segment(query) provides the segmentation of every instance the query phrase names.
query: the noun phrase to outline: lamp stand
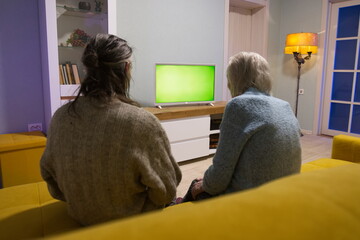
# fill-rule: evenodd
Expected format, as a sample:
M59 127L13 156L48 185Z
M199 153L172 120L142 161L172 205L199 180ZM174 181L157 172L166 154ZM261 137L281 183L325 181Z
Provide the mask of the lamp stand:
M294 59L295 59L298 64L297 84L296 100L295 109L295 115L297 118L298 106L299 94L300 80L301 64L304 64L305 62L305 60L307 60L311 58L311 52L308 52L308 57L307 55L304 59L299 52L293 52Z
M298 106L299 94L300 77L301 67L301 63L298 62L298 67L297 82L297 88L296 97L295 112L295 117L297 117Z

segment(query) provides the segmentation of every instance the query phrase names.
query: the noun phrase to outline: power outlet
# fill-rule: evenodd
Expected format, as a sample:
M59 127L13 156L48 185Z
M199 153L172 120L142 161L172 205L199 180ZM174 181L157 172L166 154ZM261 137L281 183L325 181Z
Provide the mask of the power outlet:
M37 131L42 131L42 123L30 123L32 124L28 124L28 132Z
M299 90L298 94L301 95L305 94L304 93L304 89L299 89Z

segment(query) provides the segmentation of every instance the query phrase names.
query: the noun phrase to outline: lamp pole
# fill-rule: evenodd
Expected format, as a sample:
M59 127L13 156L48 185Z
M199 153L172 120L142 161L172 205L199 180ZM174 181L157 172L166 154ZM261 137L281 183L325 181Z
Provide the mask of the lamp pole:
M308 54L304 59L299 52L293 52L294 59L295 59L298 64L297 84L296 100L295 109L295 116L297 117L298 106L299 94L300 81L301 65L305 63L305 60L307 60L311 58L311 52L308 52Z
M298 62L298 68L297 83L297 87L296 98L295 113L295 117L297 117L298 105L299 95L300 75L301 67L301 63Z

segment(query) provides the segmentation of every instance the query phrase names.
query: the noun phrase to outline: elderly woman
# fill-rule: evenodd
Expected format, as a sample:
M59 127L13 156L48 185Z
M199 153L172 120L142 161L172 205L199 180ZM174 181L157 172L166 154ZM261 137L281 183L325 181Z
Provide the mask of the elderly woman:
M299 172L301 163L300 129L297 121L289 104L282 100L270 96L271 86L271 80L267 61L257 53L241 52L231 58L227 69L228 87L233 97L226 107L220 129L220 138L218 147L212 164L205 173L203 179L194 180L183 201L189 201L243 190L255 187L272 180Z

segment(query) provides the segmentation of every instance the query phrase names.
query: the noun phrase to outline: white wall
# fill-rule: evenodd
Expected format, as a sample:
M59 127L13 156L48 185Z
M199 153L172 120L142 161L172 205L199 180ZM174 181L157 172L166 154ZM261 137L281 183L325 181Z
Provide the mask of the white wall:
M289 102L295 110L296 93L297 71L297 64L291 55L285 55L283 51L286 35L290 33L303 32L313 32L318 33L321 29L322 0L270 0L269 44L268 46L269 60L274 79L273 95ZM302 129L309 130L313 130L314 106L316 95L316 90L317 78L319 69L316 67L319 57L314 54L311 59L302 65L301 72L300 88L304 89L305 93L299 97L298 118Z
M280 21L281 13L280 15L281 9L281 0L270 0L269 7L269 22L268 29L269 27L268 38L268 55L267 59L269 63L272 77L273 79L273 89L272 93L276 95L279 78L278 76L279 56L282 56L282 47L280 46L282 42L280 36Z
M224 0L184 0L180 1L176 0L138 0L134 1L124 0L117 1L117 35L127 40L134 49L134 59L133 80L130 93L135 100L139 101L142 105L153 106L155 99L155 63L212 64L216 64L216 87L215 100L222 100L222 85L224 50L224 33L225 5Z

